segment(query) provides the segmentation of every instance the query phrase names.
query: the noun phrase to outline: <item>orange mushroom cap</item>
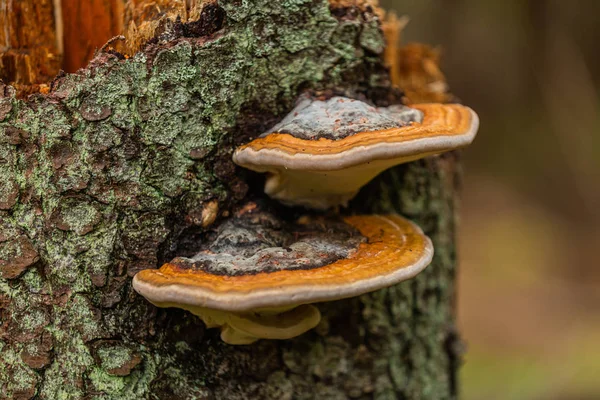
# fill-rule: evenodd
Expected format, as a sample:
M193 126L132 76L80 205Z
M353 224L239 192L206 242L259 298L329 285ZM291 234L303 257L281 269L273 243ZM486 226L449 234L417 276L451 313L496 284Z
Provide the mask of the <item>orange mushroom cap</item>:
M331 130L343 124L350 131L355 125L360 129L340 138L321 137L306 139L305 133L295 135L292 127L288 133L274 132L268 133L235 150L233 161L250 170L269 173L264 189L268 195L289 205L301 205L312 208L323 209L337 205L344 205L355 196L359 189L381 172L395 165L466 146L472 142L478 129L479 121L477 114L469 108L458 104L420 104L411 106L410 110L422 113L422 119L411 117L408 121L399 117L396 126L389 127L389 119L381 119L382 109L371 107L372 112L347 112L337 119ZM304 105L298 110L290 113L297 120L306 118L322 132L327 128L319 125L318 117L322 114L331 115L327 110L341 98L333 98L326 102L314 101L311 108ZM407 114L406 107L391 106L384 115ZM346 101L347 107L355 107L356 100ZM314 109L326 111L316 113ZM377 128L380 121L382 128Z
M134 286L137 291L152 302L192 305L230 311L246 311L263 308L283 307L352 297L388 286L413 277L431 262L433 251L432 243L415 224L397 215L347 216L344 221L359 230L367 239L366 243L361 243L349 257L326 265L310 269L284 269L247 274L214 274L195 267L192 259L177 258L156 270L143 270L134 277Z
M209 327L221 327L223 340L233 344L250 343L260 338L282 339L296 336L316 326L320 319L319 310L308 304L356 296L392 285L415 276L431 262L433 254L432 243L419 227L398 215L366 215L345 217L343 221L301 219L295 226L292 243L273 243L281 232L289 233L289 227L273 227L273 220L258 213L246 212L244 228L221 232L217 239L224 252L204 250L192 258L179 257L155 270L143 270L134 277L133 284L135 290L157 306L183 308L201 317ZM256 237L264 242L255 248ZM305 224L319 229L302 229ZM276 234L268 233L274 229Z

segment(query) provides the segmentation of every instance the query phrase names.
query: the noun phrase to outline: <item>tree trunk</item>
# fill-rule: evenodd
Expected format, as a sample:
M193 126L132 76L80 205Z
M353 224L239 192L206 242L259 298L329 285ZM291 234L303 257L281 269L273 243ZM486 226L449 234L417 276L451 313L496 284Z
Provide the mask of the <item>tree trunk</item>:
M283 341L262 340L246 347L223 344L216 329L206 330L200 319L180 309L157 309L132 290L131 277L141 269L156 268L172 257L183 232L202 229L202 208L218 202L219 216L213 227L250 196L263 196L260 177L236 167L231 160L232 149L263 131L289 110L302 90L332 90L368 99L383 106L396 98L381 58L384 44L375 14L368 9L329 5L327 1L222 0L213 12L202 13L199 21L175 23L130 59L111 51L98 54L85 70L55 78L48 94L37 94L20 101L8 85L0 89L0 397L52 399L448 399L456 397L457 356L460 345L454 325L455 201L459 168L455 153L388 170L360 192L347 212L398 212L417 222L433 240L436 250L433 264L411 281L361 297L318 305L324 316L319 327L295 339Z

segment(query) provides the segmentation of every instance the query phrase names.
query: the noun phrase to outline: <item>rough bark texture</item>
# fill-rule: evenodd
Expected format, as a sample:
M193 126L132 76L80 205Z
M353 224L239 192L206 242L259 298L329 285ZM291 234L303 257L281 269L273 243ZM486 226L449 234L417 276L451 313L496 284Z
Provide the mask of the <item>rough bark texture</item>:
M454 154L414 163L386 172L361 192L349 212L397 211L419 223L432 238L436 248L435 262L414 280L358 298L319 305L324 317L317 329L295 339L286 341L261 341L249 346L229 346L220 341L217 330L206 330L197 317L178 309L157 309L131 290L131 277L140 269L155 268L174 254L183 234L192 230L211 229L205 216L218 209L217 225L248 196L262 196L261 178L235 167L231 160L232 148L265 129L288 111L302 89L333 89L384 104L390 99L389 80L380 58L384 45L379 25L373 13L330 9L326 0L239 1L220 1L225 17L211 36L194 37L193 30L181 30L154 42L130 60L106 53L97 56L85 70L55 79L49 94L18 101L10 87L0 87L0 397L10 398L73 399L371 399L446 399L455 397L458 342L453 323L455 255L454 238L457 164Z

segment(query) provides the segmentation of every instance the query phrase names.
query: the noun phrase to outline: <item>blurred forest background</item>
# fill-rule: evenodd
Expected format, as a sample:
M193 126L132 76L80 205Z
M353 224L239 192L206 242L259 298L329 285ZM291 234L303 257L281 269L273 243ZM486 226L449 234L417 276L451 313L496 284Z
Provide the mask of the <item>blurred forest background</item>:
M467 346L462 374L462 391L464 400L495 399L591 400L600 398L600 150L600 0L381 0L383 7L409 17L411 21L403 33L403 42L419 41L440 46L443 52L442 65L453 93L479 113L482 125L474 145L464 152L465 172L460 231L459 325Z

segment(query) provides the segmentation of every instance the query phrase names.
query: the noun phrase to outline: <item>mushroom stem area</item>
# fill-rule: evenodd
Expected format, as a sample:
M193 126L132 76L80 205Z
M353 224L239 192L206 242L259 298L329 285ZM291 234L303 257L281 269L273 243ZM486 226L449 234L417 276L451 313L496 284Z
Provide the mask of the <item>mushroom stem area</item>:
M308 304L274 308L263 308L246 312L232 312L192 306L184 306L180 304L162 303L152 303L161 308L175 307L185 309L201 318L207 328L221 328L221 339L226 343L234 345L250 344L260 339L288 339L298 336L315 327L321 319L320 311L314 306Z
M382 172L396 165L416 160L425 156L440 153L436 151L430 153L413 155L373 161L339 170L314 171L282 169L270 169L265 183L265 193L271 197L287 205L294 206L303 206L313 209L324 210L336 206L347 206L348 202L356 195L361 188Z

